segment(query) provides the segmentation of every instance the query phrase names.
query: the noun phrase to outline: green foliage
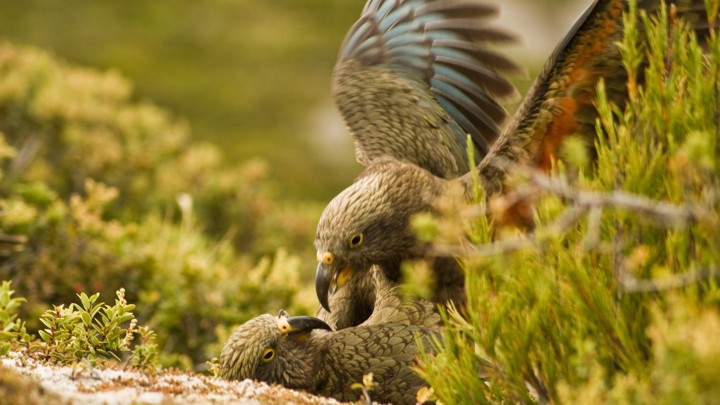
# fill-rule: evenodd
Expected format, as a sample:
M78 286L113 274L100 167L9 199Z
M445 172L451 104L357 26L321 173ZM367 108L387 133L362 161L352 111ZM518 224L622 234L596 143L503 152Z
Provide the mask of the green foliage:
M26 300L23 298L13 298L14 290L10 290L11 284L9 281L3 281L0 285L0 356L5 355L11 349L14 342L26 339L27 335L25 326L25 322L19 319L17 311L19 307Z
M119 360L118 353L129 351L136 325L136 321L133 312L135 305L127 303L124 297L124 290L120 289L117 293L115 305L111 306L101 302L97 303L99 292L88 297L84 292L77 295L81 304L73 303L66 307L62 305L56 306L52 309L45 312L40 319L45 328L38 331L40 338L45 342L44 351L45 357L54 359L61 364L71 364L84 359L91 360L112 358Z
M159 359L158 346L156 342L156 333L147 327L145 326L138 326L137 329L129 328L129 331L133 332L139 336L139 343L135 344L132 350L131 364L145 370L152 370L157 368Z
M605 404L609 403L686 404L712 404L717 402L719 392L717 382L720 376L716 361L720 353L717 337L720 330L720 318L716 307L699 309L697 305L689 305L686 297L668 294L667 299L668 308L661 309L659 304L650 305L651 321L646 333L651 340L651 353L652 361L639 373L616 373L609 382L602 367L597 363L594 350L590 349L583 353L586 376L583 381L575 386L564 382L559 385L559 392L562 403Z
M81 304L72 303L67 307L63 304L54 307L41 315L40 322L46 327L38 332L41 343L25 331L25 322L19 319L16 310L25 298L11 298L14 292L10 287L11 283L5 280L0 286L0 324L3 328L0 334L0 357L13 348L17 350L22 346L28 348L30 355L52 362L65 365L78 363L84 359L94 366L98 361L113 360L120 360L119 356L125 352L131 352L130 360L132 365L147 370L155 370L158 366L158 348L155 342L155 332L144 326L137 326L137 320L133 313L136 305L126 303L124 288L116 292L115 304L112 306L98 301L99 293L89 296L84 293L77 294ZM139 342L134 344L135 336L139 336Z
M364 399L365 403L370 404L372 403L371 396L370 392L376 388L376 384L373 380L373 373L371 372L364 375L361 383L359 382L351 384L351 389L356 390L360 390Z
M218 378L222 377L222 371L220 362L218 357L214 357L212 358L206 362L207 366L207 369L211 376Z
M454 313L438 357L425 360L424 374L442 403L530 403L550 401L557 403L713 403L717 401L717 372L720 290L716 284L720 241L720 147L718 143L720 100L720 41L715 31L701 46L684 23L664 13L652 18L631 13L626 18L626 36L621 48L629 76L630 99L624 112L607 103L602 83L599 88L598 158L590 174L582 160L558 165L552 177L530 176L527 184L543 194L535 212L539 227L526 237L511 237L512 232L493 230L504 238L477 247L477 253L465 259L469 303L464 317ZM482 218L471 232L475 241L490 241L491 228ZM644 77L646 86L639 85L637 77ZM565 151L578 149L572 144Z

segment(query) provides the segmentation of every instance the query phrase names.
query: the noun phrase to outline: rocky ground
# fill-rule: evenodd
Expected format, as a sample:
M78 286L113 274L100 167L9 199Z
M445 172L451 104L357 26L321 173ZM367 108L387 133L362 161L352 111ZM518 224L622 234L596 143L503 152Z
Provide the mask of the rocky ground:
M0 360L0 404L27 405L63 404L72 405L84 404L99 405L130 404L289 404L307 405L341 404L335 400L314 396L304 393L248 380L232 382L197 374L172 371L151 374L117 368L100 369L81 364L75 367L46 366L28 358L21 353L11 353Z

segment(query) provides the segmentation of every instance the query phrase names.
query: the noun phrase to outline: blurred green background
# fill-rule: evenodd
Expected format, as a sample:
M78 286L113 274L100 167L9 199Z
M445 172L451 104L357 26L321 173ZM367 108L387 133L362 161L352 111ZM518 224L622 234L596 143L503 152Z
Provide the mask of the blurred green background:
M334 109L330 95L330 78L337 51L344 34L360 13L364 2L360 0L295 0L119 1L78 0L71 2L28 0L0 2L0 36L17 44L42 47L75 64L118 71L136 85L135 98L151 100L189 121L193 138L218 144L224 150L226 161L235 162L259 156L269 163L269 179L290 199L328 200L348 184L360 170L354 159L351 141ZM507 51L527 67L530 77L589 0L515 1L502 2L500 24L521 37L522 44ZM518 85L522 93L531 80L519 77Z

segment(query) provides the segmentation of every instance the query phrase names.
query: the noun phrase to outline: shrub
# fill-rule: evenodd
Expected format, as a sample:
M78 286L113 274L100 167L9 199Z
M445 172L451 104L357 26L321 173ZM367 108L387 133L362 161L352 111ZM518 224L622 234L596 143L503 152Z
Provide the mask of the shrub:
M156 369L158 364L154 332L144 326L138 326L133 311L135 304L128 304L125 298L123 289L117 290L115 304L111 306L98 301L99 293L89 296L83 292L77 295L81 304L72 303L66 307L63 303L44 312L40 319L45 328L38 331L41 342L25 331L25 322L19 319L16 312L21 303L25 302L25 298L10 298L15 293L10 288L11 283L6 281L0 285L0 326L4 327L0 333L0 355L5 355L12 349L18 350L24 347L28 349L28 354L45 361L66 365L71 364L75 365L82 361L89 361L91 365L113 359L119 361L123 352L131 352L130 360L132 364L148 371ZM134 344L135 336L139 336L139 342Z
M25 322L19 319L17 311L20 305L27 300L23 298L13 298L14 290L10 289L11 283L7 281L3 281L0 285L0 356L7 354L12 347L12 344L26 339L27 335L25 326Z
M131 84L116 72L102 72L71 66L40 50L15 46L7 42L0 42L0 131L16 153L12 156L4 156L10 149L0 152L0 157L12 157L4 162L4 182L0 186L1 195L13 195L18 187L43 185L64 200L75 194L84 195L87 179L117 188L118 195L105 209L105 217L132 221L150 212L180 213L172 210L179 195L188 194L194 199L194 213L211 237L220 238L231 232L234 244L243 252L255 254L255 246L267 246L258 236L276 237L285 233L282 224L267 221L278 198L268 185L265 163L255 160L232 166L226 164L219 149L213 145L192 142L187 123L174 117L167 111L148 102L138 102L133 99ZM288 223L307 218L302 212L283 211ZM302 244L287 247L303 247L311 237L303 228ZM260 251L260 255L271 254L275 249ZM299 242L284 237L285 242Z
M119 361L118 353L129 351L133 336L136 331L136 321L132 312L135 304L128 304L124 297L124 290L120 289L117 293L117 298L113 307L103 303L96 303L99 293L88 296L84 293L77 294L81 304L73 303L66 307L62 304L47 311L41 316L40 320L45 327L38 332L44 344L44 356L55 360L61 364L70 364L85 359L90 360L114 358Z
M607 103L603 84L599 86L598 158L593 168L559 162L551 178L533 172L522 172L529 186L544 195L534 212L539 226L527 237L504 230L496 230L502 239L490 242L490 227L483 218L473 224L471 238L480 243L466 260L468 300L466 317L452 313L439 355L431 360L427 358L423 372L442 403L693 403L713 403L718 396L716 359L720 348L715 337L720 320L716 271L720 260L718 219L720 215L720 147L718 143L720 102L720 42L714 30L704 50L684 23L665 13L650 18L629 13L622 51L629 74L630 98L624 112ZM637 82L641 57L649 62L643 73L647 87ZM635 34L638 23L647 30L647 42L640 42Z
M104 208L117 194L116 190L88 180L85 198L74 195L67 204L52 196L48 196L49 205L36 206L19 196L7 200L30 211L25 222L6 225L0 221L4 229L14 232L28 229L28 240L22 252L10 256L0 267L1 278L12 279L28 300L25 313L29 319L36 319L47 309L48 303L67 302L69 298L82 291L99 291L102 300L108 300L110 290L124 288L128 291L128 299L139 303L138 318L157 332L164 363L187 366L204 363L207 344L214 341L217 327L242 322L259 313L279 308L291 308L300 313L308 313L309 307L293 304L298 288L299 261L280 251L274 259L266 258L253 267L247 259L237 257L229 241L212 242L201 230L189 211L178 225L156 215L149 215L136 223L103 219ZM40 326L36 321L30 321L29 328L36 331Z

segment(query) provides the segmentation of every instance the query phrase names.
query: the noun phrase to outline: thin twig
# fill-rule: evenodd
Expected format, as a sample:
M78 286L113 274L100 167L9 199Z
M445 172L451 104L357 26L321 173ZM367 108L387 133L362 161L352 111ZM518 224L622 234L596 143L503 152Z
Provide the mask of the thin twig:
M502 205L511 206L536 195L541 191L551 193L571 201L577 205L589 208L596 207L600 208L611 207L629 210L661 219L666 225L683 226L690 222L709 221L717 220L711 213L701 207L692 205L678 205L652 199L647 197L618 190L609 192L589 191L578 190L557 177L551 177L541 171L527 165L497 159L493 161L493 165L506 172L524 176L528 181L502 196Z
M624 291L630 293L639 293L658 292L673 289L682 288L698 282L703 281L720 276L720 272L718 272L718 268L704 268L696 271L692 271L666 277L654 279L638 279L626 272L622 272L619 278L620 287Z
M536 184L542 189L572 201L577 205L589 208L596 208L609 207L625 209L661 219L666 225L671 224L675 226L684 226L692 222L713 220L712 215L706 210L698 206L673 204L651 199L647 197L618 190L607 192L599 192L583 191L575 189L558 179L550 177L537 171L530 171L531 181Z
M588 250L599 243L599 223L603 208L625 209L658 219L661 225L668 227L683 227L696 222L715 222L716 218L708 211L698 206L686 205L677 205L618 190L609 192L584 191L574 188L559 178L552 177L532 168L512 163L504 163L514 172L526 177L529 181L501 197L499 204L507 208L542 192L554 194L573 203L553 222L526 235L478 245L435 245L430 248L429 255L439 257L471 257L500 255L531 247L540 246L541 235L559 235L568 230L585 212L589 212L588 221L589 233L583 241L583 247ZM468 209L462 214L470 216L486 215L485 209Z
M428 252L429 256L440 257L471 257L500 255L535 246L533 237L525 236L527 237L510 238L486 244L460 246L462 245L443 245L437 244L432 246Z
M527 235L514 238L509 238L489 243L477 245L468 244L463 246L453 245L434 245L430 248L429 255L437 257L474 257L500 255L531 247L537 247L541 246L541 241L545 238L539 237L540 232L536 231ZM542 234L546 239L548 235L559 235L563 233L578 220L583 212L583 209L579 207L570 207L563 212L555 221L542 228Z

